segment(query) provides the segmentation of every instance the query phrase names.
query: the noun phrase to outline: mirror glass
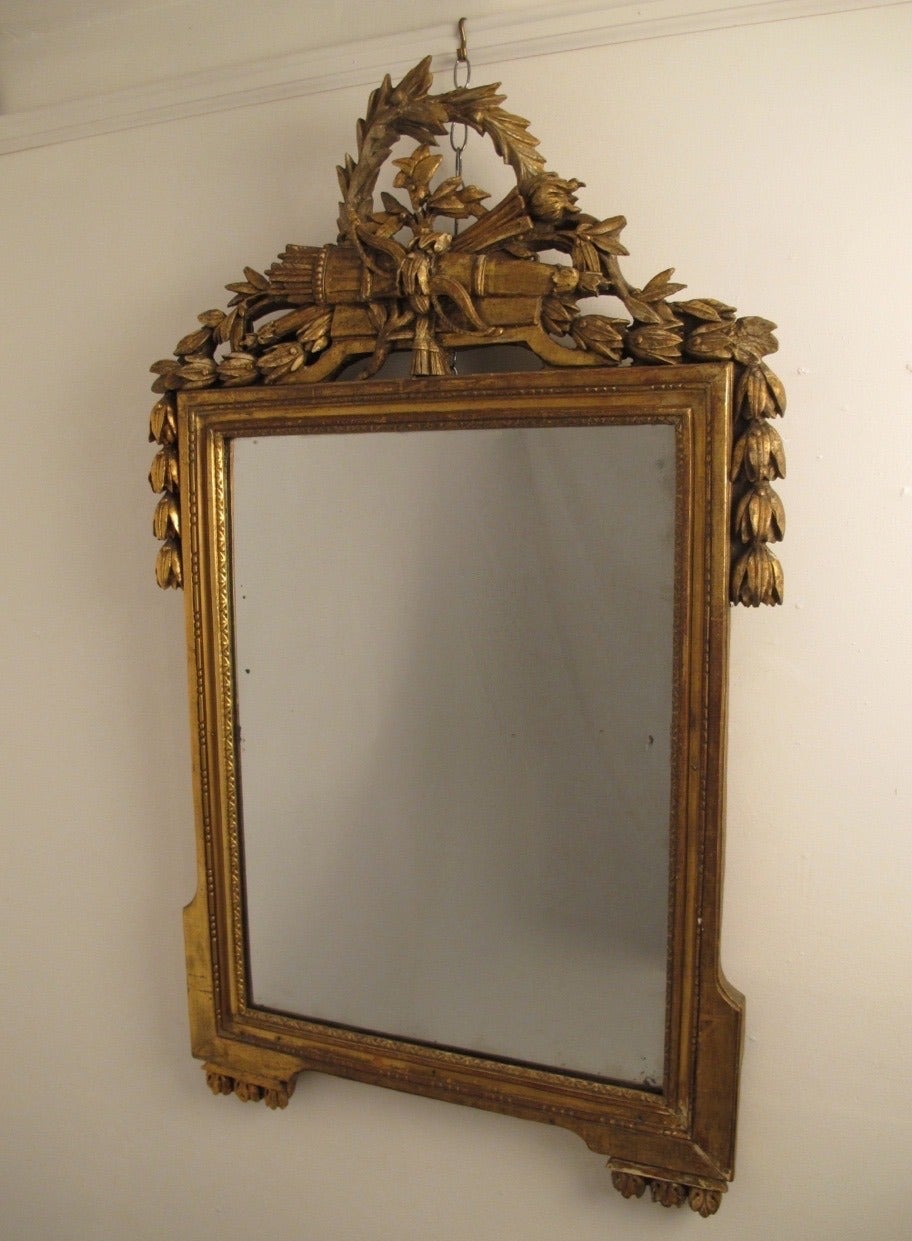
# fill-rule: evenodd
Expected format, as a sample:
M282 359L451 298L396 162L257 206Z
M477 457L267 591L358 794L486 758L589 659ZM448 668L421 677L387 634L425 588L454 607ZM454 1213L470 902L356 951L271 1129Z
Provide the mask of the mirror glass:
M661 1083L665 1037L675 564L675 436L672 425L620 422L613 424L238 437L233 440L230 472L235 643L249 985L256 1006L389 1035L649 1086Z

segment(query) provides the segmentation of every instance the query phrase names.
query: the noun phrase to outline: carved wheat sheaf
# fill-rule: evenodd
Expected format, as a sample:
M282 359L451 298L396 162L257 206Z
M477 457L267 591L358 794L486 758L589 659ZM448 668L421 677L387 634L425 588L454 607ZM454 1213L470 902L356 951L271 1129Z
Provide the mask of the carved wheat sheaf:
M762 359L777 349L773 323L759 317L738 317L734 308L712 298L669 300L684 288L667 268L638 289L621 274L623 215L601 219L581 212L576 196L583 183L548 171L527 121L504 110L498 84L431 94L430 56L393 85L388 75L370 97L365 117L357 123L357 151L338 168L341 195L338 242L318 247L289 244L266 274L245 267L243 280L226 286L232 297L226 310L211 309L198 316L199 326L178 341L172 357L155 362L150 437L159 447L149 478L160 497L152 526L161 543L155 574L161 588L183 585L176 422L176 393L207 388L330 381L351 358L366 357L365 377L376 373L392 350L410 349L414 375L451 374L454 348L519 341L552 366L666 365L710 361L731 362L736 372L731 601L750 606L782 603L782 569L770 546L784 537L784 509L771 483L785 475L784 447L770 420L785 413L784 387ZM487 192L455 176L438 179L442 156L432 149L451 123L464 124L486 137L515 174L516 187L489 209ZM394 160L395 186L405 197L382 193L379 209L373 198L379 174L401 137L418 143L412 154ZM627 317L581 312L581 302L607 294L618 300ZM545 262L540 255L552 251L569 257L566 263ZM458 234L439 223L470 221Z

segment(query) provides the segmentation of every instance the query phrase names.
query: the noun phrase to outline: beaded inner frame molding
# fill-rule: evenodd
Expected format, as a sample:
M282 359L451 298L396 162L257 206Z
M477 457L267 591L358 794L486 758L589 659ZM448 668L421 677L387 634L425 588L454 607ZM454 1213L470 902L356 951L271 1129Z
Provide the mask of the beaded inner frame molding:
M675 1092L657 1095L618 1086L601 1087L583 1102L558 1074L534 1074L510 1088L491 1086L491 1062L452 1053L434 1068L431 1053L409 1060L407 1043L362 1039L361 1055L330 1053L313 1032L292 1031L245 1006L238 850L238 812L219 781L230 783L233 760L229 693L213 709L210 679L229 675L230 620L215 616L210 633L201 614L225 583L200 561L200 508L207 490L224 485L223 454L234 419L256 413L259 402L290 409L295 395L312 408L348 363L362 358L364 379L374 377L392 351L410 350L414 390L428 404L451 385L461 403L471 399L470 381L449 379L458 349L516 343L538 355L548 373L589 368L592 391L640 388L656 401L675 390L706 415L726 418L724 429L706 426L707 444L729 456L722 464L725 512L700 526L713 553L703 576L720 575L719 596L749 607L782 603L782 570L770 547L784 536L784 511L772 483L786 474L783 444L772 422L785 412L784 387L763 359L777 349L773 324L707 297L678 300L670 268L636 289L621 272L623 216L588 216L576 203L581 182L548 171L526 120L505 111L497 84L433 94L429 56L394 86L388 75L370 97L366 115L357 125L357 153L337 169L342 193L337 242L319 246L289 245L265 273L246 267L226 310L208 309L167 359L155 362L150 437L158 446L149 477L155 493L156 579L162 588L187 585L192 712L197 734L195 773L201 888L185 915L194 1053L204 1059L211 1089L284 1108L301 1068L314 1068L568 1126L609 1159L615 1185L625 1197L642 1196L712 1215L732 1175L742 1001L722 979L719 962L726 618L706 607L703 652L688 668L705 715L715 721L693 750L703 765L693 825L680 833L672 870L672 930L682 940L670 953L670 1005L692 1031L692 1051L676 1044ZM484 191L454 176L441 178L437 140L455 122L486 136L515 175L516 185L492 208ZM378 175L401 137L415 140L415 150L395 160L394 190L374 201ZM587 299L611 296L624 314L583 313ZM214 546L225 539L225 507L215 513ZM203 446L216 463L214 483L205 474ZM488 402L498 380L488 377L477 389ZM501 381L518 394L534 376ZM205 417L213 417L214 439L205 443Z

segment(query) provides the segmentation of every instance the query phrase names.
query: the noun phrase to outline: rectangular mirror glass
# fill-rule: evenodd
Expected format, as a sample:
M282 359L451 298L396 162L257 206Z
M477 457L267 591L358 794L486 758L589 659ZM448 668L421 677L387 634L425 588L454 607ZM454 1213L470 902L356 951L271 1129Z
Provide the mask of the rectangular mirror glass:
M231 439L232 574L250 1002L259 1007L413 1040L654 1087L662 1081L665 1049L673 686L674 682L675 498L681 483L672 424L623 422L371 434L236 435Z

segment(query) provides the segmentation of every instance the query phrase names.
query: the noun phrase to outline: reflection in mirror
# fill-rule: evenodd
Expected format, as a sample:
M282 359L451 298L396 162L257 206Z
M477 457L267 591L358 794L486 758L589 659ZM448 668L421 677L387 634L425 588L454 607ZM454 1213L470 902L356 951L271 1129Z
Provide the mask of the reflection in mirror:
M231 469L234 609L250 990L257 1007L647 1086L662 1081L665 1044L675 561L675 435L671 425L620 424L236 438Z

